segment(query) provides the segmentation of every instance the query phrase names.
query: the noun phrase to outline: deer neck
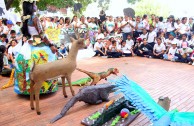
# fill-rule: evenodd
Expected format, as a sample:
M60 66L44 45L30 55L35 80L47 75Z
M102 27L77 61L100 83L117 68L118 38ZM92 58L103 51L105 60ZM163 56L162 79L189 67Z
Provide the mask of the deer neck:
M72 46L67 57L67 59L71 60L72 61L76 61L77 56L78 52L78 49L75 44L72 44Z

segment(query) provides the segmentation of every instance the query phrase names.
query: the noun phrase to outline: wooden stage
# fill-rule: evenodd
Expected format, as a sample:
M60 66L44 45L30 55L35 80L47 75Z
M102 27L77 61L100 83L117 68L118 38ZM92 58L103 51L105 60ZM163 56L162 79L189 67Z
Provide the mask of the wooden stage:
M157 101L158 97L163 96L168 96L172 100L171 105L171 110L176 108L180 111L194 111L194 66L190 66L186 64L176 63L165 61L153 59L141 58L137 57L114 59L108 59L100 58L96 57L96 58L78 61L78 67L87 70L91 71L100 72L112 67L117 67L120 71L120 75L124 74L129 76L133 80L143 87L147 91L148 91L153 98ZM72 96L68 87L66 88L69 97L65 99L62 94L61 86L58 92L52 94L46 95L42 95L40 101L41 115L36 115L36 112L30 109L30 102L28 96L19 96L13 91L13 87L0 91L0 126L50 126L49 121L58 114L66 103ZM74 107L68 111L67 115L52 125L55 126L81 126L81 120L90 114L97 110L105 104L95 105L91 106L79 101ZM130 126L148 126L150 123L148 119L144 115L140 115ZM73 74L72 79L74 81L79 79L88 76L75 70ZM9 79L0 76L0 86L3 86ZM77 93L80 87L74 87L74 88ZM109 78L114 78L115 76L113 75ZM104 83L105 81L100 82Z

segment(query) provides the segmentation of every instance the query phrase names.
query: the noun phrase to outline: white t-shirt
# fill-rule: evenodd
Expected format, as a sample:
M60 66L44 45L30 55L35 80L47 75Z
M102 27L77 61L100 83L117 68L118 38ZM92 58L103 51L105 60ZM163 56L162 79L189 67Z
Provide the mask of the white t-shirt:
M98 50L96 49L98 48L96 47L101 48L103 47L103 43L101 42L102 43L96 42L94 46L94 51Z
M142 34L141 33L140 38L143 40L145 37L147 40L148 33L144 34L146 35Z
M126 41L126 45L130 46L130 47L134 46L134 41L132 39L130 40L127 39Z
M150 43L151 43L155 41L155 37L157 37L157 35L155 31L153 31L149 33L147 42Z
M12 55L13 53L13 47L11 45L8 50L8 54Z
M130 49L131 51L131 47L130 46L126 44L124 47L121 47L121 51L124 53L131 53Z
M164 28L164 23L162 22L158 22L158 30L162 30L163 32Z
M177 43L178 46L179 44L179 39L178 41L175 37L173 40L167 39L165 40L166 46L169 46L167 47L171 46L172 41L173 42Z
M9 28L7 26L4 26L3 33L7 33L8 32L8 34L7 34L7 39L10 39L11 35L10 35L10 32L11 30L15 30L16 31L15 27L14 26L11 27L11 30L9 31ZM9 31L9 32L8 31Z
M137 27L137 32L142 32L141 28L142 29L145 27L143 22L141 20L141 22L137 24L137 23L138 22L134 22L134 27L137 25L138 29Z
M111 21L107 21L106 24L107 29L110 31L112 31L114 29L115 25L114 21L109 22Z
M149 23L145 20L143 20L143 26L147 29L145 30L149 30Z
M189 43L189 46L194 46L194 40L191 39L188 43Z
M172 46L169 50L168 54L173 55L174 57L175 53L178 53L178 49L176 47L174 50Z
M116 52L117 46L115 48L112 48L112 45L109 46L109 50L111 50L111 52ZM111 48L112 48L112 49Z
M181 22L180 26L180 30L178 31L182 34L188 33L188 31L186 31L190 29L189 28L188 24L182 24Z
M175 30L175 27L171 25L173 24L171 22L167 22L166 24L166 28L167 32L171 32L171 31Z
M2 45L6 46L6 42L1 42L0 40L0 45Z
M122 28L122 30L124 33L128 33L132 31L132 29L130 25L128 23L126 26ZM122 21L121 25L123 26L124 25L128 22L130 22L133 26L133 22L131 20L125 21L126 20Z
M162 42L159 46L157 42L154 46L154 50L158 53L163 52L161 51L166 50L166 48L164 44Z

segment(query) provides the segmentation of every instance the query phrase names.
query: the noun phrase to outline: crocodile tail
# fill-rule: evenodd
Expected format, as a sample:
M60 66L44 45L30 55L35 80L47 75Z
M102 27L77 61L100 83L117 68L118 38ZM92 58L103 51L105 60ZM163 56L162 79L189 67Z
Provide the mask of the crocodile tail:
M80 101L81 97L80 93L78 93L78 94L71 98L68 102L63 108L61 111L61 113L54 117L50 122L51 123L53 123L60 119L64 116L65 116L65 115L70 108L77 102Z
M86 74L91 77L93 77L93 73L92 72L88 72L88 71L81 69L77 68L75 69Z

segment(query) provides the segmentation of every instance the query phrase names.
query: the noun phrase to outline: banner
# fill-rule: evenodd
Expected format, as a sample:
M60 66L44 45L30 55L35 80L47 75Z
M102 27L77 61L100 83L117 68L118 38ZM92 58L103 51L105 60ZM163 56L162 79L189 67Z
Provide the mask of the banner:
M6 18L7 9L6 11L6 9L4 0L0 0L0 18Z
M60 38L60 29L56 29L48 28L45 30L45 33L50 41L51 41L57 44L60 40L59 36Z

